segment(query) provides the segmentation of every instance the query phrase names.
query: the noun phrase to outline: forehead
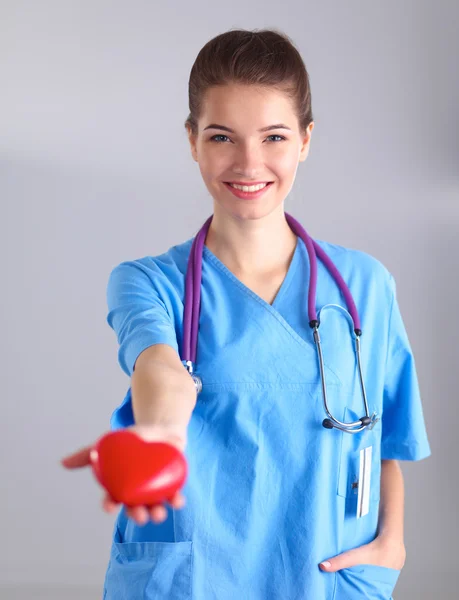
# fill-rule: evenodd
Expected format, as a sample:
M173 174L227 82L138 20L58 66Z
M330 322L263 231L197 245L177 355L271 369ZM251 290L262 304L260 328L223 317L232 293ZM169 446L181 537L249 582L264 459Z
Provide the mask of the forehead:
M203 121L216 122L230 126L242 125L250 123L254 129L274 123L287 121L288 126L294 127L296 116L290 99L284 92L271 88L266 88L236 84L224 85L207 89L202 106L201 121L204 127L207 125Z

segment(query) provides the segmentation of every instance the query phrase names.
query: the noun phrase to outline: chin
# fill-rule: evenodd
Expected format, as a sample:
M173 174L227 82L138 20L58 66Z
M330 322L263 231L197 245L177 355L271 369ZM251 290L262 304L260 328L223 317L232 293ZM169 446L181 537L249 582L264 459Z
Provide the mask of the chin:
M254 204L250 205L249 203L237 205L238 204L220 203L214 200L214 213L217 212L223 215L229 215L236 219L243 220L257 220L265 217L278 210L283 211L283 205L268 205L261 203L258 205Z

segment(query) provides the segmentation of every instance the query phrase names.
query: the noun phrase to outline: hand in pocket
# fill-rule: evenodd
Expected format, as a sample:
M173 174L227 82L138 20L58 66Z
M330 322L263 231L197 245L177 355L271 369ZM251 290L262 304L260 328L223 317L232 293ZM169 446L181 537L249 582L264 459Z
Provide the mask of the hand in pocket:
M399 570L403 568L405 562L406 554L404 543L400 541L380 535L369 543L342 553L334 557L322 562L319 566L323 571L332 572L358 565L367 564Z

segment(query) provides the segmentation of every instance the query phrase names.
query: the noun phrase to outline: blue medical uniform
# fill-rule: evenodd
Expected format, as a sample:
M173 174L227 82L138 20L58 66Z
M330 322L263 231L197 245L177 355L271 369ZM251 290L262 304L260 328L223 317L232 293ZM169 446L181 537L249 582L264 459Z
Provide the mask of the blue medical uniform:
M319 241L348 284L360 315L362 328L362 362L370 411L382 416L373 429L353 435L321 426L325 416L316 350L308 323L307 302L309 263L305 244L299 239L284 282L271 305L252 292L205 246L196 371L204 383L189 424L186 451L189 473L183 492L188 503L177 511L168 506L168 518L164 523L139 526L121 509L116 521L104 589L105 600L235 600L353 600L357 598L389 600L400 571L373 565L360 565L331 573L320 571L319 562L373 540L377 533L381 459L420 460L430 455L413 356L396 299L394 279L383 265L368 254ZM149 346L163 342L178 350L182 340L185 271L192 242L191 238L160 255L123 262L112 270L107 287L108 323L116 333L119 345L119 365L131 377L136 359ZM347 313L333 305L321 312L321 329L329 403L334 416L343 421L357 420L364 412ZM356 500L360 449L372 446L372 467L369 512L361 518L356 518ZM337 284L318 260L317 310L329 304L347 307ZM122 403L113 413L110 426L115 430L133 424L130 387Z

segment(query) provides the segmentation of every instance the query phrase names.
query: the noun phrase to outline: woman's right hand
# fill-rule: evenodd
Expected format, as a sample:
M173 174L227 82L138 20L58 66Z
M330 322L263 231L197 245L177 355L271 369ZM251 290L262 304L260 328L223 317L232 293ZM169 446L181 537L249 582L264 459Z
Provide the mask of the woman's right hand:
M163 426L156 425L152 426L138 424L125 428L135 433L144 440L151 442L155 441L168 443L174 446L182 452L184 451L187 443L186 432L182 432ZM150 507L142 506L126 507L126 514L138 524L143 525L151 520L157 523L163 522L167 516L167 510L164 504L158 504ZM61 464L66 468L71 469L81 468L90 465L90 453L94 445L90 445L85 447L61 460ZM119 503L115 502L106 491L102 499L102 506L105 511L109 513L113 513L118 509ZM183 508L185 504L185 498L179 489L171 500L170 505L175 509Z

